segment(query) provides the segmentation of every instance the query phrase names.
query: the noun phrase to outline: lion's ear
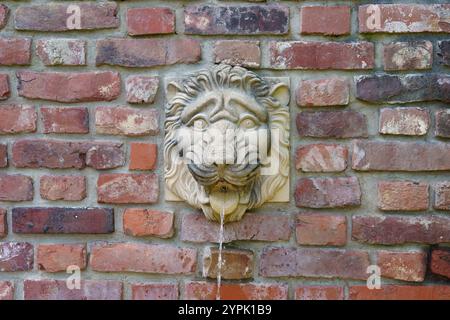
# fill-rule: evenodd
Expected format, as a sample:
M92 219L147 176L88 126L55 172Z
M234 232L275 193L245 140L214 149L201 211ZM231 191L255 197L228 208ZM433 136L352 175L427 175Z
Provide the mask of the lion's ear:
M290 96L289 87L284 83L279 83L272 86L270 91L270 95L279 101L283 105L288 105L290 100Z
M180 86L177 82L173 81L169 82L171 83L168 83L166 91L167 101L170 101L177 93L181 91L181 87Z

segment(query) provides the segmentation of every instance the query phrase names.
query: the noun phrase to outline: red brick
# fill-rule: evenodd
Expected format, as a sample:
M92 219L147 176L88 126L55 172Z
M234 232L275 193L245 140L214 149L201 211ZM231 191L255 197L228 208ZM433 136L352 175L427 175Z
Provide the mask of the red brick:
M90 266L94 271L107 272L137 272L163 274L191 274L195 272L197 251L195 249L178 247L167 245L153 245L133 243L116 243L94 246L91 251Z
M129 35L140 35L163 34L175 33L175 16L174 11L169 8L157 7L153 8L132 8L127 10L127 29Z
M270 42L270 67L277 69L341 69L345 70L360 69L372 69L374 66L374 44L367 42L344 43L340 42L316 42L294 41L281 41L279 42Z
M434 208L440 210L450 210L450 182L439 182L435 184L434 189Z
M87 261L86 245L82 244L48 244L44 245L42 244L38 246L37 259L38 269L47 272L66 272L68 266L78 266L82 270L86 268Z
M96 132L100 134L123 135L130 136L155 135L159 133L158 116L159 118L158 111L153 109L137 109L129 107L97 107L95 111L95 120Z
M25 242L0 242L0 251L1 255L0 264L0 272L7 272L30 271L33 269L34 258L34 254L33 245L29 243Z
M358 140L353 143L352 164L352 169L360 171L429 171L450 170L450 144L438 143L404 142L394 141L384 142Z
M436 123L435 135L439 137L446 138L450 138L450 110L440 110L435 113L435 125Z
M367 276L366 272L367 268L370 264L368 252L359 250L325 249L293 248L273 248L268 247L263 250L260 260L260 275L264 277L312 277L329 278L358 279L365 280Z
M416 211L427 210L429 206L429 185L425 183L406 181L382 181L378 183L378 206L381 210L388 211Z
M152 143L147 143L132 142L130 145L130 161L129 170L152 170L156 168L157 158L157 145Z
M0 74L0 100L5 100L9 98L10 94L9 76L6 74Z
M34 106L16 105L5 105L0 107L0 134L6 134L27 133L36 131L36 125L37 117L36 112Z
M215 42L214 47L214 59L215 63L225 63L225 64L241 66L248 68L260 68L261 58L260 41L230 40L221 40Z
M450 40L442 40L444 41L439 41L437 42L438 46L438 53L437 51L438 60L440 63L446 66L450 66Z
M142 236L155 236L163 238L171 238L174 232L174 214L171 212L134 208L136 209L125 209L123 216L123 225L124 233L128 235L141 237Z
M450 300L450 286L446 285L410 286L412 285L388 285L384 284L379 290L375 289L371 290L366 287L368 286L350 286L349 291L349 299L354 300Z
M289 7L277 4L266 4L264 5L246 5L232 6L234 5L220 6L203 5L193 6L195 5L185 7L184 13L185 34L214 35L226 34L243 35L276 34L287 34L289 31Z
M431 254L430 269L432 273L446 277L450 279L450 249L448 248L436 248L431 251Z
M103 174L99 176L97 184L97 195L99 204L100 203L131 204L148 204L158 202L159 192L158 176L154 174Z
M80 27L74 26L68 22L75 12L69 8L72 3L54 3L27 5L23 5L16 9L15 16L15 26L16 30L47 31L71 31L72 29L85 30L90 30L110 28L114 28L119 27L120 21L118 15L118 7L116 3L112 2L104 2L100 3L92 2L81 3L81 2L76 4L80 9Z
M9 15L10 10L9 9L6 5L2 4L0 4L0 30L4 28L6 25L8 21Z
M323 245L342 246L346 244L347 234L347 221L345 216L329 215L313 213L302 213L297 215L296 233L297 243L304 245Z
M345 138L368 137L368 128L366 115L355 111L317 111L315 112L302 112L297 114L296 123L298 132L301 137L334 138Z
M29 65L31 62L31 39L27 38L0 38L0 65Z
M60 39L48 39L44 40L37 40L36 45L36 53L45 66L49 66L64 65L69 66L86 65L86 41L82 40Z
M254 255L252 251L248 250L227 249L223 249L222 254L222 259L221 278L235 280L252 278L253 274ZM219 249L214 247L206 247L203 256L203 277L213 278L217 278L218 272L218 265Z
M7 211L4 209L0 208L0 238L2 238L6 236L8 232L7 217Z
M344 207L359 206L361 203L361 191L358 178L354 177L339 177L335 178L300 178L297 182L295 193L295 202L298 207L319 208L327 208Z
M33 200L34 194L33 181L30 177L22 175L18 175L0 174L0 201L11 201L15 202L22 201L29 201Z
M333 36L350 34L351 30L351 6L303 6L301 9L301 34L314 34L335 35Z
M177 64L182 63L188 64L198 62L201 57L201 49L200 44L197 40L184 38L182 39L165 39L114 39L98 40L96 44L96 64L101 65L105 64L129 67L148 67Z
M431 41L413 41L411 42L398 42L385 44L383 48L384 50L384 70L404 70L427 69L432 69L433 53L433 45Z
M159 78L152 76L129 76L126 80L126 84L127 102L130 103L142 104L143 103L153 103L155 99L158 90L159 84Z
M220 290L220 294L221 300L287 300L288 296L288 288L287 284L275 284L253 283L238 284L222 283ZM215 300L217 293L217 284L208 282L187 282L185 285L184 299L189 300Z
M344 288L335 286L299 286L295 288L295 299L298 300L344 300Z
M324 106L334 106L347 105L349 102L349 82L344 78L325 78L327 79L309 80L301 80L298 87L296 96L298 105L303 107Z
M113 209L103 208L54 208L23 207L12 209L12 228L14 233L27 234L104 234L114 232L114 218Z
M352 239L360 242L372 244L383 244L387 245L411 243L418 243L433 244L450 242L450 218L441 216L428 215L419 217L397 216L352 216Z
M381 109L380 114L379 132L383 134L400 135L425 135L429 129L430 123L430 117L428 112L429 111L423 108L403 107L399 108L385 108Z
M179 295L178 288L178 284L160 283L147 283L143 284L132 284L131 288L132 292L132 300L178 300Z
M348 150L345 146L334 144L312 144L308 145L304 145L297 148L296 154L295 165L297 170L301 170L304 172L338 172L343 171L347 168Z
M89 113L87 108L79 107L41 107L41 114L43 126L43 132L48 134L49 133L59 133L78 134L89 133Z
M8 166L8 156L7 145L5 144L0 144L0 168L3 168Z
M31 99L39 99L64 102L110 101L116 99L120 94L120 75L116 72L90 72L76 73L19 71L16 73L18 80L18 88L19 96Z
M384 251L377 251L377 264L381 270L381 274L383 277L406 281L420 282L424 281L426 270L427 256L425 252L418 251L404 252Z
M90 280L81 280L80 285L80 289L69 289L65 280L57 280L44 279L40 280L24 280L24 299L27 300L121 300L123 295L123 288L122 283L118 281Z
M224 243L242 240L265 241L287 241L290 237L291 231L291 227L288 215L281 214L275 215L247 213L239 222L234 222L225 224L223 237ZM207 220L203 214L186 213L182 215L181 232L181 240L193 242L212 242L217 243L219 240L219 231L220 227L217 223Z
M40 182L40 192L42 199L50 200L79 201L83 200L86 196L86 178L83 176L54 176L46 175L41 177Z
M14 286L12 282L8 281L0 281L0 301L9 300L14 300ZM1 6L0 8L1 10Z
M450 33L450 27L446 21L447 14L450 9L450 4L386 4L376 5L372 4L370 5L363 5L359 7L359 31L362 33L375 33L379 32L394 33L441 32Z
M13 144L12 151L12 162L15 167L20 168L48 168L53 169L74 168L81 169L87 166L97 169L110 169L122 166L125 162L125 157L122 143L111 142L79 141L45 140L35 139L16 140Z

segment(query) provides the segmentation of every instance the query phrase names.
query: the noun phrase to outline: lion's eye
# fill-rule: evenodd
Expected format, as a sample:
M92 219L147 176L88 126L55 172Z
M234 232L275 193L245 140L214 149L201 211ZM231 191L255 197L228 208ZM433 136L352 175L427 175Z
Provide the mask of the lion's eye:
M246 118L242 120L240 124L241 126L242 127L246 129L252 129L256 127L257 125L256 121L250 118Z
M194 128L201 130L203 130L207 127L207 123L205 119L199 118L200 119L196 119L193 123L194 124Z

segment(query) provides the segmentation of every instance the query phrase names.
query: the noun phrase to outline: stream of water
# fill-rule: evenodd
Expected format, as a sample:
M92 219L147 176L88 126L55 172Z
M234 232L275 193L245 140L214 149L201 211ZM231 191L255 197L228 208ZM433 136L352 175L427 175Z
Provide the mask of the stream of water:
M222 210L220 216L220 221L219 242L219 250L217 266L217 285L216 300L221 300L221 287L222 267L222 250L223 246L224 228L225 200L222 207Z

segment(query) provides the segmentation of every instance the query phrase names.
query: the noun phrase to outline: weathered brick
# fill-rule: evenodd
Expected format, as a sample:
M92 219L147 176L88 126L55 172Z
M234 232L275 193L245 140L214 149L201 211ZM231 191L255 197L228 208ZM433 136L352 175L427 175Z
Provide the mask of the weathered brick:
M305 172L338 172L343 171L347 168L348 150L345 146L334 144L322 144L317 144L303 145L297 148L296 154L295 165L296 169Z
M99 134L124 135L130 136L155 135L159 133L158 115L158 111L153 109L137 109L129 107L97 107L95 110L95 122L96 132Z
M6 236L8 232L7 215L7 211L4 209L0 208L0 238L2 238Z
M437 55L439 58L439 62L444 65L446 66L450 66L450 40L446 40L442 41L438 41L438 50Z
M8 156L7 145L5 144L0 144L0 168L3 168L8 166Z
M380 113L379 132L383 134L400 135L425 135L429 129L430 123L430 117L427 109L422 108L404 107L398 108L385 108L381 109Z
M434 208L440 210L450 210L450 181L445 181L447 182L439 182L434 185Z
M431 251L431 254L430 269L432 273L449 278L450 280L450 249L442 247L443 248L436 248Z
M450 110L440 110L435 113L435 123L436 127L435 131L435 135L439 137L446 138L450 138Z
M0 38L0 65L29 65L31 62L31 39L27 38Z
M221 40L215 42L214 47L214 59L215 63L225 63L225 64L242 66L248 68L260 68L261 58L260 41L232 40Z
M158 176L155 174L103 174L99 176L97 183L97 196L99 204L100 203L131 204L148 204L158 202L159 192Z
M290 238L291 228L288 215L279 215L256 214L248 213L238 222L226 223L224 227L223 242L225 243L242 240L267 241L286 241ZM193 242L210 242L219 243L219 231L220 227L217 223L207 220L203 214L186 213L182 215L181 232L181 240Z
M91 280L81 280L80 285L80 289L72 289L67 286L66 280L57 280L44 279L40 280L24 280L24 299L27 300L121 300L123 295L123 287L121 282L117 281Z
M131 288L132 292L132 300L178 300L179 295L178 286L177 284L165 283L147 283L143 284L132 284Z
M0 107L0 135L5 134L28 133L37 131L36 130L37 115L34 106L20 105L4 105Z
M14 286L12 282L8 281L0 281L0 301L9 300L14 300ZM0 8L1 10L1 6Z
M222 283L220 290L220 296L221 300L286 300L288 297L288 284L276 284L254 283L237 284L227 283ZM215 300L218 291L217 284L209 282L201 282L198 281L194 282L187 282L185 285L184 298L187 300Z
M107 71L105 72L91 72L75 73L19 71L16 73L18 80L18 88L19 96L31 99L40 99L61 102L71 102L110 101L116 99L120 94L120 78L119 73Z
M101 234L114 232L114 218L113 209L103 208L54 208L22 207L22 208L12 208L12 228L14 233L29 234Z
M357 241L372 244L383 244L387 245L411 243L421 243L432 244L450 242L450 218L446 217L430 215L416 217L400 216L352 216L352 238Z
M150 143L132 142L130 145L130 159L129 170L152 170L156 168L157 158L157 144Z
M385 285L387 284L381 286L381 288L377 290L370 290L366 285L356 286L350 286L349 291L349 299L354 300L450 300L450 286L446 285L431 285L423 286L401 285Z
M34 252L33 245L29 243L25 242L0 242L0 272L8 272L29 271L33 269L34 257Z
M153 245L133 243L116 243L94 246L91 251L90 265L93 270L103 272L136 272L166 274L192 274L195 270L197 261L196 260L197 253L196 249L184 248L168 245Z
M308 112L304 111L297 114L296 123L298 132L300 136L305 137L330 138L345 138L368 137L367 117L363 114L355 111L324 111Z
M327 208L346 207L359 206L361 203L361 191L358 178L354 177L338 177L334 178L302 178L298 179L295 191L295 202L298 207L317 208Z
M138 35L165 34L175 33L175 15L173 10L169 8L157 7L152 8L131 8L127 10L127 28L128 34L133 36Z
M133 209L125 209L123 216L123 228L125 234L133 236L155 236L163 238L171 238L174 232L174 214L171 212L135 208Z
M82 244L42 244L38 246L37 259L38 269L47 272L65 272L69 266L78 266L82 270L86 268L87 258L86 245Z
M442 74L435 74L430 73L426 74L394 75L387 75L389 74L357 76L355 77L356 85L356 96L358 99L373 103L385 103L394 104L399 103L420 102L433 101L450 102L450 76Z
M10 10L9 9L6 5L2 4L0 4L0 30L4 28L6 25L8 21L9 15Z
M248 250L227 249L223 249L222 253L222 257L221 278L224 279L235 279L233 280L251 278L253 275L254 256L252 251ZM214 247L205 247L203 254L203 277L213 278L217 278L218 274L218 265L219 249Z
M354 279L367 279L366 269L370 264L368 252L358 250L328 249L290 248L269 248L264 249L261 255L260 262L260 275L267 277L312 277Z
M195 6L187 6L184 11L185 34L216 35L222 34L247 35L276 34L287 34L289 31L289 7L277 4L269 4L267 5L248 5L232 6L234 5L220 6L201 5Z
M55 200L74 201L79 201L83 200L86 196L86 178L83 176L77 176L71 175L65 176L45 175L40 178L40 194L43 199L57 201Z
M201 57L201 49L200 44L197 40L184 38L182 39L114 39L98 40L96 44L96 65L115 65L129 67L147 67L178 64L181 63L189 64L198 62Z
M382 277L390 278L400 280L407 281L420 282L424 281L426 270L427 256L425 252L419 251L402 252L381 250L377 252L377 264L380 268Z
M351 30L351 6L332 6L328 5L326 6L303 6L301 9L301 34L316 34L333 35L333 36L350 34Z
M352 169L360 171L427 171L450 170L450 144L438 143L402 142L389 142L367 141L358 140L353 142Z
M270 67L276 69L341 69L345 70L358 69L372 69L374 66L374 44L367 42L344 43L340 42L324 42L286 41L272 42L270 44Z
M45 31L55 31L88 30L102 29L119 27L120 21L118 15L118 8L116 3L112 2L103 2L99 3L93 2L80 2L75 4L79 8L78 12L71 3L48 3L29 5L23 5L16 9L14 22L16 30ZM79 25L78 22L77 16L79 16Z
M346 78L325 78L327 79L309 80L301 80L297 89L296 98L297 104L302 107L325 106L334 106L347 105L349 102L349 84Z
M126 84L127 102L139 104L144 103L152 103L154 102L159 85L159 78L152 76L129 76L126 80Z
M443 32L450 33L450 27L447 21L450 4L404 4L382 4L378 5L372 4L359 6L359 31L362 33L376 33L380 32L391 33L407 33L430 32Z
M429 206L429 185L425 183L410 181L380 181L378 184L378 206L380 210L387 211L416 211L427 210Z
M383 48L384 52L384 70L403 70L426 69L431 69L433 60L433 45L431 41L413 41L411 42L397 42L385 44Z
M41 115L43 126L43 132L48 134L49 133L57 133L78 134L89 133L89 113L87 108L81 107L40 107Z
M18 168L48 168L53 169L74 168L81 169L87 166L97 169L112 169L123 165L125 161L124 151L121 143L112 142L78 141L46 140L34 139L15 140L12 147L12 164Z
M82 40L62 39L48 39L44 40L37 40L36 45L36 53L45 66L65 65L69 66L86 65L86 41Z
M344 300L344 288L336 286L299 286L295 288L295 299L298 300Z
M304 245L323 245L342 246L346 244L347 234L347 220L345 216L331 215L312 213L302 213L297 215L296 234L297 243Z
M0 100L5 100L9 98L10 94L9 76L6 74L0 74Z
M0 201L11 201L15 202L22 201L29 201L33 200L34 194L33 181L30 177L22 175L17 174L13 175L5 174L0 174Z

